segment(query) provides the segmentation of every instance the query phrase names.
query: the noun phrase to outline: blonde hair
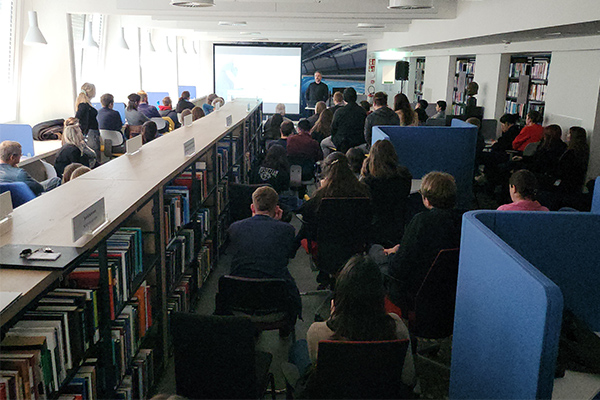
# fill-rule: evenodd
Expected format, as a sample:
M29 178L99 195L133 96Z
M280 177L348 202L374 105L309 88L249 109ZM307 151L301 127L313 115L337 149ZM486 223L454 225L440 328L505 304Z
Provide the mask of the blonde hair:
M140 96L140 102L144 102L147 103L148 101L148 96L146 92L143 90L141 90L136 93Z
M85 166L80 166L72 172L70 180L72 180L86 173L91 171L91 169L89 167Z
M62 140L63 145L66 144L70 144L75 146L80 149L82 155L84 151L88 147L86 143L82 132L79 124L73 124L65 126L63 131Z
M420 192L423 197L427 198L433 207L441 209L452 209L455 205L457 190L455 180L453 176L447 173L436 171L431 171L423 177Z
M87 82L82 85L81 90L77 97L75 104L75 110L77 110L80 103L88 103L91 107L91 98L95 97L96 91L94 84L88 83Z
M327 106L325 102L321 101L320 101L316 103L315 108L315 114L319 114L324 110L328 107ZM285 111L285 108L284 109Z

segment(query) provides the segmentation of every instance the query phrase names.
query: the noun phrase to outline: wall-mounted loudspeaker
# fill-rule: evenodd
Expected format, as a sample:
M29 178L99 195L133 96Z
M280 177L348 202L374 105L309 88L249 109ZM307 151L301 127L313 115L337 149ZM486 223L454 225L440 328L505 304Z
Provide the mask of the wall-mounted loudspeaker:
M408 80L409 70L409 62L407 61L399 61L396 63L395 70L395 80L401 80L405 81Z

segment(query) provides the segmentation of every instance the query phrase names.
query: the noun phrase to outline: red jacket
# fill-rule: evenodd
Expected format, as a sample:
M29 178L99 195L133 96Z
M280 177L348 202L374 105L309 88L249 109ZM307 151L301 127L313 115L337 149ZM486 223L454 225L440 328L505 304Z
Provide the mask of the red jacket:
M519 134L514 140L512 144L513 149L519 151L523 151L528 144L538 142L542 139L543 135L543 129L542 125L538 124L534 124L523 127Z

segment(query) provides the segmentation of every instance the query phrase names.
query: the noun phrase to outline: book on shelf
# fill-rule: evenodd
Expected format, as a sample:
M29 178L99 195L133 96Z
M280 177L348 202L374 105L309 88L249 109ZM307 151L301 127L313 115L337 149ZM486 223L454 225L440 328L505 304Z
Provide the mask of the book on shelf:
M155 381L154 359L153 350L149 349L141 349L132 362L131 368L123 378L116 390L116 399L130 400L137 399L144 400L148 398L148 394Z
M198 211L196 221L199 226L199 229L201 234L201 238L203 238L209 234L211 227L211 212L209 208L203 208Z
M547 85L543 84L532 84L530 89L529 100L540 101L545 101L545 97L547 88Z
M531 78L536 79L547 80L548 76L549 64L549 60L541 59L534 59L531 70Z
M510 78L518 78L522 75L527 75L527 70L529 66L529 63L525 62L515 62L510 64L510 68L509 75Z

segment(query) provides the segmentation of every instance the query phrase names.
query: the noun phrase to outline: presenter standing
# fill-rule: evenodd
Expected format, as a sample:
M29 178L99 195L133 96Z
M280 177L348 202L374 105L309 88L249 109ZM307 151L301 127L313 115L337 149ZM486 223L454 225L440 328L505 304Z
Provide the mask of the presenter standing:
M322 101L326 102L329 97L329 89L327 85L321 81L322 79L322 75L318 70L314 74L314 82L310 83L310 84L306 91L305 97L309 108L314 108L317 102Z

